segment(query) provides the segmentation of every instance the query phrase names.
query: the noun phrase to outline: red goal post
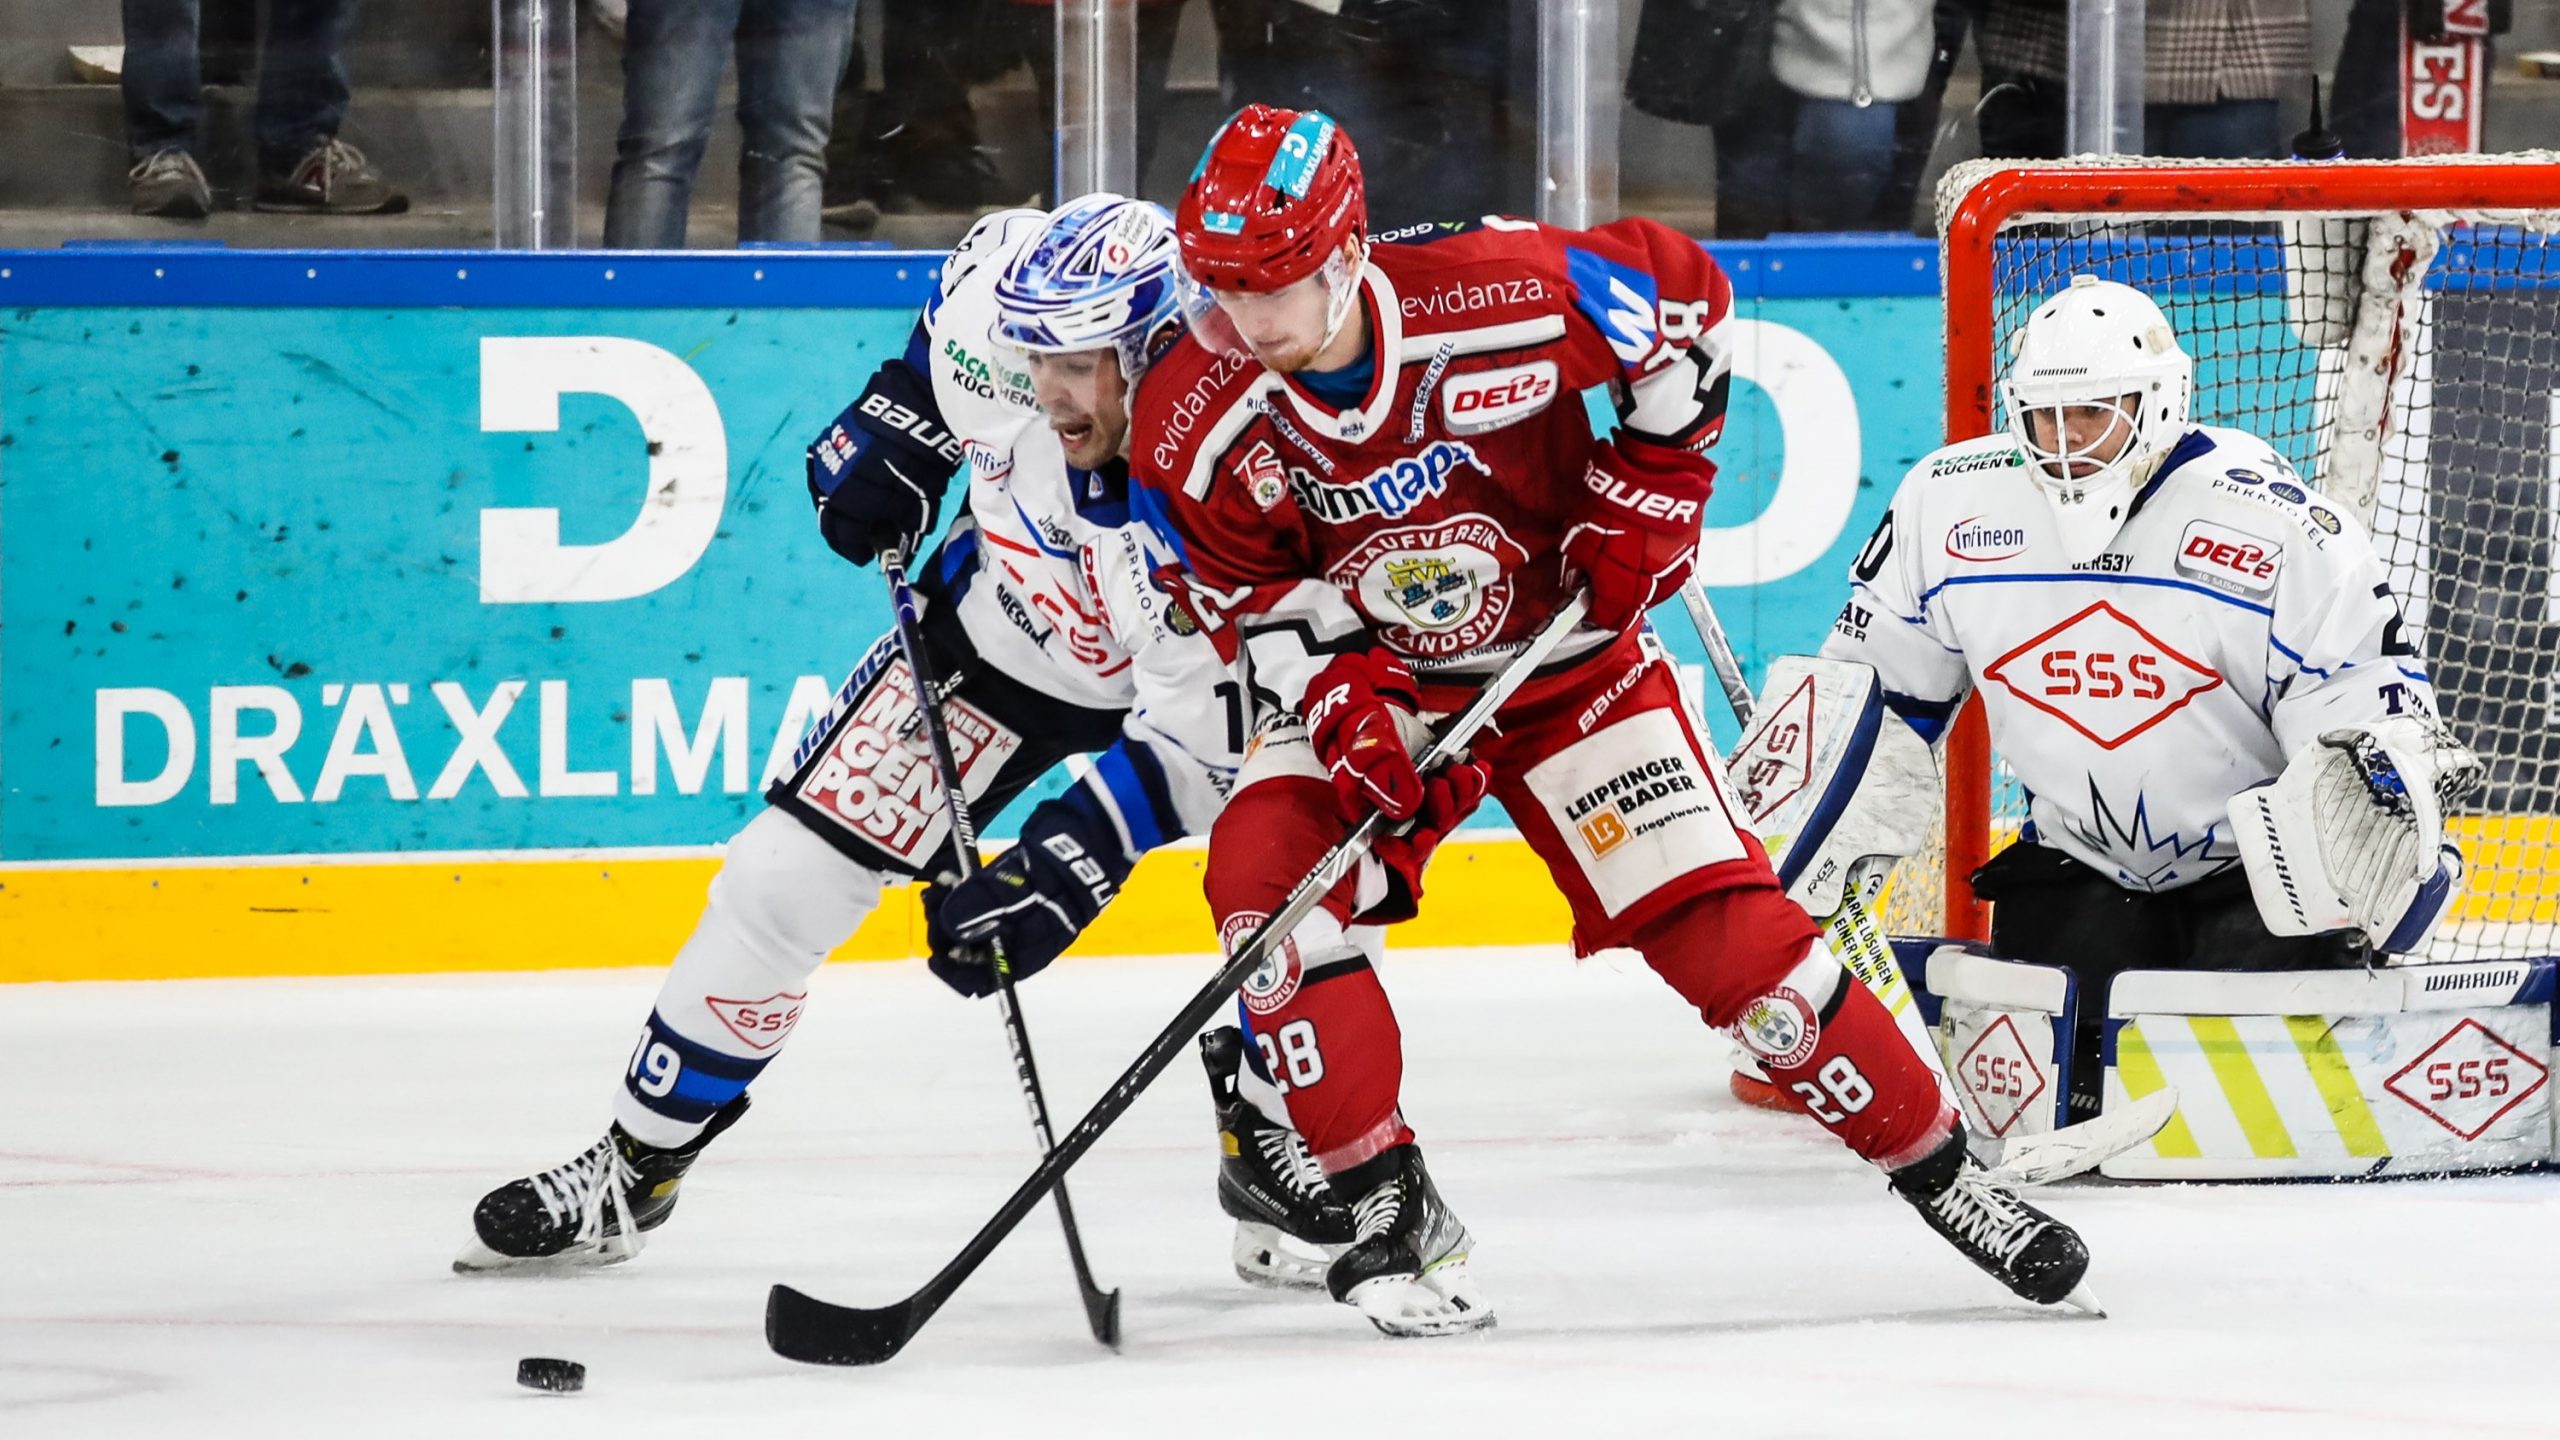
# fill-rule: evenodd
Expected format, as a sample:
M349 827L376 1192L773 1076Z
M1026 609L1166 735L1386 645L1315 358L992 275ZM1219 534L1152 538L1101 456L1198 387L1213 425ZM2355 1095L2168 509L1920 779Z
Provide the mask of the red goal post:
M2332 476L2375 522L2375 488L2396 499L2428 468L2422 434L2413 471L2407 435L2437 417L2412 413L2416 375L2472 332L2456 326L2439 338L2429 289L2490 296L2506 288L2528 293L2524 320L2494 341L2505 369L2560 374L2546 313L2560 320L2560 268L2548 242L2560 213L2560 153L2365 161L2228 162L2093 158L2060 163L1975 162L1952 169L1937 191L1946 307L1946 439L1987 435L2001 422L1993 403L2001 353L2027 309L2083 265L2154 292L2200 359L2196 419L2255 430L2289 451L2306 476ZM1943 748L1947 801L1944 850L1904 862L1887 909L1888 925L1981 940L1988 935L1988 905L1974 898L1967 878L2015 828L2015 814L1996 814L1997 769L1978 699L1968 699ZM2432 630L2462 594L2430 595L2440 569L2423 552L2409 562L2413 623ZM2560 875L2518 884L2515 908L2540 922L2560 917ZM2550 532L2536 573L2560 612L2560 534ZM2412 546L2440 548L2448 539L2441 517L2413 504ZM2465 735L2497 767L2503 754L2537 786L2545 768L2539 748L2521 759ZM2538 510L2560 518L2560 454L2549 454ZM2560 796L2533 791L2523 824L2560 808ZM2550 448L2560 452L2560 390L2553 391ZM2533 674L2559 718L2546 667ZM2433 259L2384 273L2419 248ZM2556 647L2521 636L2543 654Z

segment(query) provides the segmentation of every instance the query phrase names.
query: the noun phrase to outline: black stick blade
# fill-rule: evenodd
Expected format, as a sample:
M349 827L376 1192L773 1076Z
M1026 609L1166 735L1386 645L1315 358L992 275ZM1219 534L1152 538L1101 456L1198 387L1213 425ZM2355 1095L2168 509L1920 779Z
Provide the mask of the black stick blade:
M1121 1347L1120 1305L1121 1293L1117 1288L1107 1292L1089 1290L1085 1297L1088 1319L1095 1339L1116 1353Z
M894 1357L912 1337L922 1321L914 1298L871 1310L832 1305L783 1284L775 1284L769 1294L765 1329L769 1347L780 1356L807 1364L846 1366L876 1365ZM1113 1298L1113 1323L1116 1334L1116 1292Z

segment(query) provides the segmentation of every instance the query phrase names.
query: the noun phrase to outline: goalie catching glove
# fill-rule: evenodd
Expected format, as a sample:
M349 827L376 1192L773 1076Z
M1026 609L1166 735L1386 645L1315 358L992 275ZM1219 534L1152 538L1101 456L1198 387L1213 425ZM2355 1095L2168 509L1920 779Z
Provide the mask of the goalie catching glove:
M2245 790L2229 803L2235 838L2258 910L2272 934L2305 935L2356 929L2382 954L2407 954L2422 948L2457 893L2464 866L2459 850L2444 835L2444 809L2479 785L2480 759L2439 727L2417 719L2396 718L2365 728L2333 729L2292 759L2278 779Z

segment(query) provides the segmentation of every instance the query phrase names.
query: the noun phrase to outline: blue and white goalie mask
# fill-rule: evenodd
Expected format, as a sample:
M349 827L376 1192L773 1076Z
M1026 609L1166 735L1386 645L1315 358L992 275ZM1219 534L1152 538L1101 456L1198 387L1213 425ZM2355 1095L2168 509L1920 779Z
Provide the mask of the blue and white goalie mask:
M1152 203L1100 192L1073 200L1048 214L1041 232L1017 253L997 279L994 341L1026 351L1057 354L1110 348L1117 353L1124 380L1133 387L1147 366L1179 337L1184 325L1178 248L1171 215Z
M2129 517L2137 495L2188 431L2194 366L2158 305L2133 287L2082 275L2035 310L2017 337L2012 362L2000 388L2010 433L2024 452L2029 474L2054 516L2063 548L2075 564L2102 553Z

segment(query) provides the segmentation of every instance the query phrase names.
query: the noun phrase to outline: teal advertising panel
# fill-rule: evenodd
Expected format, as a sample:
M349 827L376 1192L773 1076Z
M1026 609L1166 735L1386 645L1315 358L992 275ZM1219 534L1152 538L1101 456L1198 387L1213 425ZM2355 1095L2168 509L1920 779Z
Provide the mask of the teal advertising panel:
M699 847L727 837L887 616L877 576L845 566L817 538L803 482L803 446L904 342L935 256L776 254L718 258L137 254L0 257L0 608L0 862ZM1904 468L1938 442L1940 365L1934 273L1877 284L1865 263L1839 271L1877 294L1784 294L1745 282L1736 325L1737 386L1701 568L1747 662L1815 645L1843 597L1845 569ZM1677 606L1659 616L1675 653L1700 657ZM1747 282L1752 246L1726 262ZM1900 267L1925 248L1886 246Z

